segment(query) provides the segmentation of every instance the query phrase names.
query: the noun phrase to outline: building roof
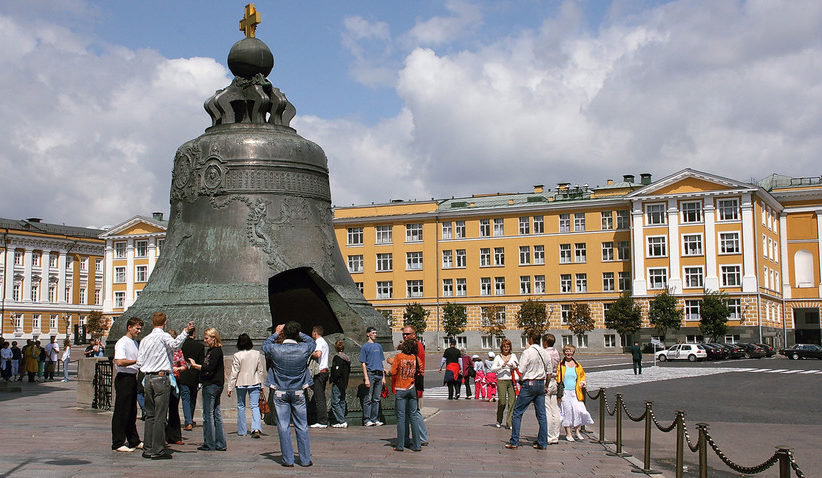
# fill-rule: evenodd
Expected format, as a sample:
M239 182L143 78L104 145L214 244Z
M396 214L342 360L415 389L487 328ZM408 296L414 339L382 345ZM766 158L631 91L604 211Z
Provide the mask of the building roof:
M86 238L93 239L98 239L98 236L105 231L101 229L46 223L26 219L20 220L14 219L0 218L0 228L46 234L52 234Z
M758 185L767 191L772 191L775 189L779 189L797 187L805 187L815 185L822 185L822 176L808 177L792 177L775 173L774 173L759 181Z

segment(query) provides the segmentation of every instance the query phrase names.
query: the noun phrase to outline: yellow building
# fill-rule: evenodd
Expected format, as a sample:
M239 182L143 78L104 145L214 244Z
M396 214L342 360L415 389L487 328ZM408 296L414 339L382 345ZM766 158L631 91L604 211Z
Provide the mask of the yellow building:
M103 303L103 314L110 319L120 315L136 300L149 278L163 247L168 223L163 220L163 212L154 212L152 217L136 216L109 229L99 236L105 243L105 297Z
M550 192L538 185L529 193L478 195L465 198L335 208L335 231L352 276L370 302L391 317L395 332L399 330L405 305L416 301L431 312L426 340L446 340L439 327L442 304L450 302L466 305L469 317L468 328L457 340L469 348L495 348L496 341L482 332L483 307L502 306L508 337L518 345L524 344L514 318L521 302L530 297L546 303L551 331L563 341L596 351L621 347L617 333L604 328L604 312L623 290L630 290L643 308L645 328L638 335L645 341L656 333L647 322L648 301L665 288L672 290L685 314L681 330L667 333L666 342L703 340L698 328L700 299L707 291L719 290L728 294L732 311L726 342L753 341L779 345L796 341L819 342L820 271L820 214L822 210L822 186L818 178L770 178L758 186L688 169L654 182L644 173L638 183L628 174L618 183L608 180L603 187L573 186L563 182ZM587 302L598 327L582 337L574 337L564 324L572 303Z
M74 334L74 326L84 324L86 317L93 311L102 311L104 243L98 236L102 230L44 223L36 217L24 220L0 219L0 231L2 238L0 245L0 291L2 303L0 310L1 323L0 332L6 340L23 340L32 338L56 336L59 340Z

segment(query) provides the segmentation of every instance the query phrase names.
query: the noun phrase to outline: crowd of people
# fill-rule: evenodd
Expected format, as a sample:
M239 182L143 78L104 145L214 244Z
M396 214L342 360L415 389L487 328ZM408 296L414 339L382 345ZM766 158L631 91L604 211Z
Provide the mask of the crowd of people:
M62 350L55 336L51 336L48 343L43 347L38 339L27 339L26 343L21 349L16 341L9 342L0 337L0 378L6 382L23 381L27 377L29 382L33 383L37 382L54 381L55 375L58 370L58 363L62 365L63 375L63 382L68 382L68 366L71 356L71 343L69 339L65 339Z

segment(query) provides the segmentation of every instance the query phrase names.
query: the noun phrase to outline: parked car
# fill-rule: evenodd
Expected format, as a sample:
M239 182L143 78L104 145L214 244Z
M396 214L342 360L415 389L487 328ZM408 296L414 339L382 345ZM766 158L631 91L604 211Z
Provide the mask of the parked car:
M744 349L746 358L762 358L766 356L766 352L763 348L756 344L750 343L738 344Z
M728 359L737 359L745 357L745 352L743 348L736 344L718 344L724 347L728 352Z
M774 349L774 347L768 344L764 344L760 343L761 344L756 344L758 345L764 349L766 353L766 357L772 357L776 352Z
M805 344L797 344L779 351L780 354L785 356L789 359L796 360L808 358L813 358L822 359L822 347L817 345Z
M669 360L688 360L692 362L699 360L703 360L707 358L707 353L702 344L675 344L666 350L662 350L656 353L656 359L662 362Z
M718 344L714 343L706 343L702 344L706 351L708 360L723 360L727 359L728 351L723 347Z

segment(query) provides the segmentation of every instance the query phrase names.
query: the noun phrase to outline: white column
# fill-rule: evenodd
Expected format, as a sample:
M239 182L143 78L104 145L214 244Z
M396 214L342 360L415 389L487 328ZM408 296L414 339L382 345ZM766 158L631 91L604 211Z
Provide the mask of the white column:
M113 308L113 257L114 259L113 250L113 240L107 238L105 252L105 273L103 289L104 296L103 307L104 313L110 313Z
M820 273L820 277L822 277L822 210L816 210L817 222L817 233L818 255L818 260L817 269ZM821 279L818 288L819 292L819 296L822 297L822 281Z
M758 286L755 256L756 248L755 226L753 195L749 193L742 196L742 237L743 267L742 290L748 293L756 293Z
M130 237L127 241L126 254L127 254L126 275L126 296L124 306L126 310L134 301L134 257L135 253L134 246L134 239Z
M24 255L24 269L22 285L22 297L23 301L32 301L31 292L31 286L32 282L31 277L32 271L31 263L32 265L32 250L27 248L26 247Z
M57 296L58 302L69 302L70 298L66 297L65 293L66 283L65 279L66 269L66 261L67 259L65 250L61 250L59 254L58 263L58 285Z
M43 249L41 259L41 271L40 298L40 302L47 303L49 300L48 293L50 273L50 259L51 249Z
M149 277L152 272L156 262L156 253L155 255L156 247L156 238L151 236L148 240L148 248L147 252L148 256L148 266L147 271Z
M644 256L645 252L644 241L644 217L641 203L637 201L633 203L632 217L633 237L632 243L633 285L633 295L645 295L647 292L647 282L645 278L645 273Z
M779 222L779 229L780 251L781 271L782 293L784 299L790 299L792 296L792 292L789 271L788 243L787 226L787 219L786 214L784 211L780 213Z
M673 289L674 293L681 294L683 285L680 268L680 252L679 243L678 210L676 199L669 199L667 212L668 228L668 241L669 273L668 286Z
M704 216L705 238L704 251L706 263L705 291L715 291L719 290L719 282L717 268L717 238L715 224L715 209L713 204L706 204L704 208Z
M6 292L5 296L7 301L13 300L13 288L15 272L14 263L14 256L15 246L11 243L7 241L6 247L8 252L7 253L5 264L5 268L4 287L6 288Z

